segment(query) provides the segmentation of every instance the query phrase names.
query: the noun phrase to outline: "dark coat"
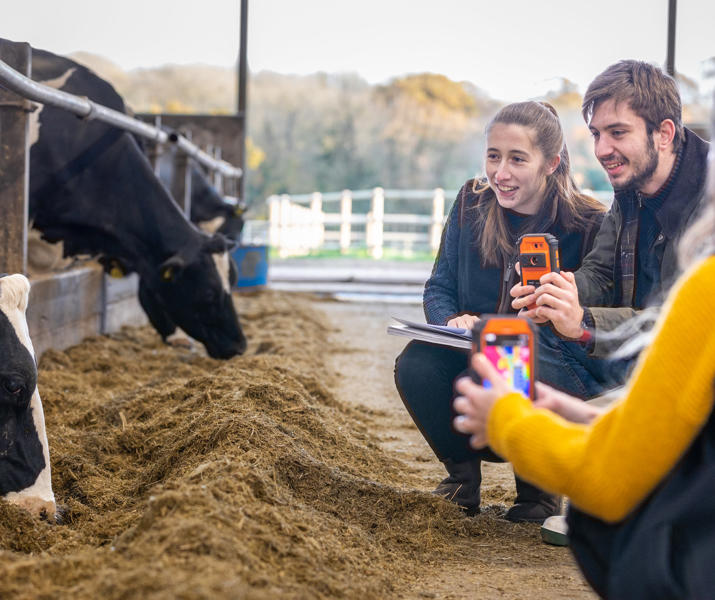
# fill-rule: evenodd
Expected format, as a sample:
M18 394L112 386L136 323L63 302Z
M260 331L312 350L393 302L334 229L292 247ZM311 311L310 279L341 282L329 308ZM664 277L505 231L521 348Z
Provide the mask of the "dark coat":
M563 270L573 271L579 267L583 258L590 250L604 214L596 209L590 209L586 218L587 226L581 230L567 231L558 225L553 224L542 228L531 219L509 219L523 229L514 231L514 256L497 267L483 266L479 247L480 225L483 214L480 210L481 195L475 192L475 180L471 179L463 185L449 214L431 276L426 283L423 296L425 316L428 323L443 324L456 315L463 313L475 314L512 312L509 289L518 282L514 267L517 257L516 241L521 234L535 231L554 234L559 241L560 263Z
M637 200L634 191L620 191L615 194L614 201L603 221L593 246L575 275L581 305L589 308L596 331L592 352L596 356L607 356L622 342L615 340L604 340L598 331L611 331L621 324L637 315L639 307L633 307L633 301L624 304L622 265L627 261L632 263L632 268L637 268L635 254L627 249L624 240L628 235L624 228L624 213L631 213ZM655 291L655 296L661 298L673 284L679 274L677 248L681 236L696 215L703 194L707 170L707 156L709 144L690 131L685 129L685 142L679 170L667 198L656 214L661 230L649 251L662 258L660 266L660 289ZM631 237L637 237L637 220L632 223L636 230L630 232Z
M715 482L715 416L711 413L708 421L678 464L642 505L621 523L609 524L570 507L568 516L570 547L586 578L599 595L605 598L637 600L700 598L712 598L715 591Z

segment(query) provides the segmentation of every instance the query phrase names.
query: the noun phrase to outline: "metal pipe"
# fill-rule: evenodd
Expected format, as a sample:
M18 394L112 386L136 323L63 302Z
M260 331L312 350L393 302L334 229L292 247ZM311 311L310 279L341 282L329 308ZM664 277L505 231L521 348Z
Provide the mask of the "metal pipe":
M242 170L223 160L217 160L187 139L187 138L177 133L170 133L168 137L168 141L172 142L181 150L208 168L218 171L224 176L229 177L240 177Z
M246 103L247 58L247 33L248 11L248 0L241 0L240 31L237 91L237 115L245 117Z
M245 170L246 160L246 143L247 115L247 76L248 72L247 61L247 40L248 18L248 0L240 0L241 9L240 24L240 33L238 69L237 114L240 120L241 126L239 139L238 141L240 153L240 167ZM245 178L240 176L238 183L239 187L238 194L241 199L245 199Z
M667 57L666 58L666 72L673 77L675 77L675 66L674 62L675 58L675 47L676 25L677 0L669 0L668 21Z
M26 98L45 104L49 104L69 111L85 119L96 119L161 144L171 140L166 132L115 110L107 108L84 97L79 97L38 83L22 75L0 60L0 85ZM177 135L175 143L184 152L208 168L219 171L225 176L239 177L243 171L224 161L217 161L183 136Z

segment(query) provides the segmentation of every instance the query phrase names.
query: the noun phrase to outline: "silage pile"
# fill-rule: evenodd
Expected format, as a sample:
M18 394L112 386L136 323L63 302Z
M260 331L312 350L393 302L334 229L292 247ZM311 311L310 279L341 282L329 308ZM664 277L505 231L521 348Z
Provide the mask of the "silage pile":
M322 319L306 300L266 291L236 300L250 344L245 356L218 362L191 350L164 346L151 329L126 329L114 336L91 339L65 352L47 352L41 361L39 385L48 424L55 494L64 511L62 526L35 521L0 500L0 597L147 598L374 598L402 594L425 566L455 558L455 539L501 536L492 523L463 517L456 508L424 492L413 491L405 465L380 450L373 434L374 414L339 401L330 391L332 373L326 372L325 358L331 351Z

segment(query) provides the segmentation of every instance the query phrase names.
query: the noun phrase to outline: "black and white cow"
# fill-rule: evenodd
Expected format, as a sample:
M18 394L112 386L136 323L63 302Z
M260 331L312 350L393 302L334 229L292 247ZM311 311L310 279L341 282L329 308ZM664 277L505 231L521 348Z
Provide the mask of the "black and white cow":
M56 506L51 484L49 452L42 406L37 386L37 374L35 354L30 338L25 315L30 288L29 280L21 274L0 276L0 379L0 496L38 515L43 514L49 518L55 517Z
M247 345L231 297L231 286L236 276L235 265L229 255L231 245L222 234L207 235L187 221L155 174L133 136L96 120L83 120L64 110L47 105L35 112L31 123L30 182L30 220L48 242L63 241L65 256L96 255L105 266L121 267L126 273L137 272L140 279L139 300L151 323L165 339L179 327L190 336L204 344L209 355L216 358L229 358L244 351ZM79 96L85 96L109 108L125 112L124 102L110 84L74 61L42 50L32 49L32 79Z
M202 168L193 159L189 159L189 165L191 181L191 197L190 220L198 225L218 223L215 228L217 232L222 234L232 240L239 241L241 232L244 224L243 214L246 208L244 202L223 197L211 183ZM158 162L158 174L161 181L171 190L176 175L175 162L175 154L178 150L173 146L169 146L160 156Z

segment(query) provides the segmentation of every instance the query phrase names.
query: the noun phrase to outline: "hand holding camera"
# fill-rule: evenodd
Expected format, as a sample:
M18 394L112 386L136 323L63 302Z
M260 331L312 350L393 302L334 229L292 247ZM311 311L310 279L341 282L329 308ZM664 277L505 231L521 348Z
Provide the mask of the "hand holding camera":
M460 415L454 421L455 430L465 433L471 433L470 444L475 448L484 448L487 444L486 426L490 409L497 399L513 391L518 391L533 400L535 377L535 333L528 319L505 315L484 315L472 330L473 345L470 363L470 377L459 379L454 387L460 395L454 400L454 408Z
M474 354L470 361L471 369L484 381L491 382L491 387L487 388L474 382L472 377L464 377L456 381L455 388L459 395L455 399L453 405L458 415L453 421L454 429L462 433L471 434L470 445L477 450L488 446L487 426L490 411L497 399L511 391L510 387L494 366L481 354Z
M537 307L534 312L539 317L551 321L557 332L564 337L574 339L580 338L583 333L582 323L584 318L584 310L580 305L574 273L569 272L550 273L542 277L541 284L535 293Z
M546 233L529 233L521 236L517 243L519 255L515 268L520 277L520 283L514 286L510 291L511 296L516 299L512 302L512 307L521 311L522 316L528 317L539 323L544 323L547 319L538 317L535 309L537 308L535 291L540 287L542 277L547 273L560 271L558 241L553 235Z
M584 314L578 298L578 291L573 273L560 271L558 241L551 234L536 233L526 234L519 239L519 261L516 266L521 278L521 283L516 285L509 291L513 298L512 307L520 311L520 315L531 319L536 323L551 322L558 333L566 338L579 339L583 333L582 323Z

